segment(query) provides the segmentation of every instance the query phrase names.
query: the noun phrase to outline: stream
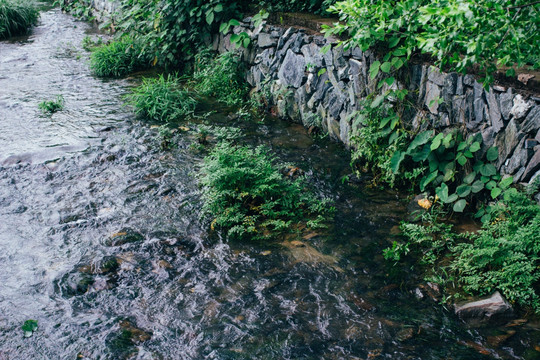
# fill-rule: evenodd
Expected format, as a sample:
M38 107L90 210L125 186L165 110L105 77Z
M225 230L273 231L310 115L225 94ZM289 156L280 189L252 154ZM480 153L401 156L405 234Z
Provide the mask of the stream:
M230 110L209 101L197 121L176 124L175 149L161 150L157 127L137 118L122 99L140 80L139 75L120 80L101 80L92 76L88 67L89 54L81 48L83 37L96 34L96 29L54 8L43 8L40 23L29 36L0 42L0 304L0 359L263 359L540 359L540 321L532 319L510 322L499 326L471 327L456 317L450 305L438 305L439 294L407 267L393 266L382 258L382 251L394 241L390 234L407 214L404 199L396 194L341 181L350 171L348 153L342 146L322 137L309 135L302 126L269 117L258 121L230 120ZM201 220L201 196L197 178L204 152L197 149L197 127L201 124L238 128L246 144L267 146L281 161L301 168L315 192L332 200L337 210L330 230L310 233L289 243L230 242L211 230L207 220ZM40 101L53 99L57 94L64 97L65 109L48 117L37 108ZM31 337L24 337L21 325L30 318L38 321L38 328Z

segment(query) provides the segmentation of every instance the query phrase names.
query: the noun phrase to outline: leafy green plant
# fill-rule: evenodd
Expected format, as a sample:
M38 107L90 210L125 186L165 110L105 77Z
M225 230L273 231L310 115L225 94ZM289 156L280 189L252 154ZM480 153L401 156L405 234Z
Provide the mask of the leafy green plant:
M507 76L515 75L514 66L532 65L536 68L540 67L539 58L538 36L540 21L539 10L535 2L524 0L401 0L390 2L383 0L345 0L335 4L329 10L339 15L341 21L323 30L329 35L350 35L344 42L345 47L356 45L363 50L376 49L383 57L382 62L377 61L372 64L370 71L373 79L379 72L387 73L400 68L414 56L424 53L433 57L437 66L443 69L453 69L460 72L465 72L477 65L486 85L492 82L494 72L498 66L508 67Z
M23 327L21 327L24 333L24 337L26 337L27 338L32 336L35 331L37 331L38 327L38 322L35 320L26 320L22 326Z
M92 37L88 35L83 38L81 45L82 47L85 51L91 51L103 45L103 38L99 37Z
M9 0L0 0L0 40L5 39L10 37L27 33L32 26L36 25L39 17L39 12L35 4L31 1Z
M475 233L458 234L452 230L452 226L441 222L440 215L436 210L425 213L420 224L410 223L402 223L401 230L407 242L396 244L384 252L386 259L398 261L410 251L417 254L426 271L426 279L435 280L445 286L452 284L459 288L456 297L464 292L474 295L488 295L498 289L510 301L525 306L529 306L540 314L540 301L538 285L540 278L540 207L523 193L513 189L504 192L504 197L492 207L491 212L493 216L492 221L484 223L482 229Z
M249 91L249 87L245 80L244 73L244 66L240 60L240 54L233 52L227 52L210 59L201 59L199 56L196 62L197 66L194 73L193 78L194 88L201 94L205 96L214 97L218 100L228 105L241 105L246 101Z
M118 40L113 41L108 44L93 49L91 55L90 66L94 74L101 77L121 77L129 74L135 71L150 67L150 60L144 56L140 43L127 37L123 37Z
M176 147L177 145L174 141L174 135L176 131L175 130L177 129L171 129L169 126L165 125L161 125L158 129L158 134L160 141L160 148L165 151L170 150Z
M151 120L163 122L168 122L181 120L195 111L197 101L188 91L184 89L179 78L171 75L165 77L162 75L156 78L144 78L142 84L133 90L132 94L127 96L128 102L134 107L137 114L145 117Z
M303 179L299 178L295 180L283 176L276 165L276 160L265 147L251 148L232 144L228 142L222 142L206 157L202 169L202 179L204 204L203 209L204 213L213 218L212 227L224 229L231 238L267 239L281 233L293 231L295 225L303 223L312 228L322 226L329 216L333 209L326 201L317 199L307 188Z
M89 21L93 20L94 18L92 14L93 9L91 0L56 0L54 4L58 4L61 8L63 10L70 13L74 16L82 20Z
M57 95L55 100L51 100L43 101L42 102L38 104L39 109L44 113L47 114L52 114L59 111L63 110L65 102L63 96L61 95Z
M243 31L239 33L235 33L231 34L230 41L235 47L240 46L247 48L251 43L251 37L247 32ZM257 28L269 17L269 13L264 10L262 10L251 18L255 28ZM228 34L231 28L235 26L239 26L240 22L236 19L232 19L227 22L221 23L219 31L224 34Z

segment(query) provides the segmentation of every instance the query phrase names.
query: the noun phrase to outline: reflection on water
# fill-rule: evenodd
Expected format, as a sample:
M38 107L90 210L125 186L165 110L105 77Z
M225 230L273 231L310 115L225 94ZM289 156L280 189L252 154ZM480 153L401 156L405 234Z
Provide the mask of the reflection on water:
M303 168L313 188L336 201L335 225L325 233L309 233L302 238L268 244L225 242L199 219L200 200L196 174L202 155L189 148L197 140L193 131L177 134L178 147L168 153L160 150L157 130L136 120L120 99L134 80L104 81L92 78L86 65L87 55L79 46L88 26L54 10L42 13L42 24L23 42L0 42L0 265L0 359L127 359L427 359L538 358L539 327L531 321L508 327L471 330L431 299L437 293L404 269L394 270L383 261L380 251L390 243L388 233L404 214L400 200L392 193L369 192L341 183L340 178L348 173L348 155L339 145L308 136L302 127L270 119L262 123L237 123L249 144L266 144L282 160ZM49 117L40 116L36 104L61 93L66 101L66 109ZM26 319L38 319L39 329L31 338L24 338L20 327ZM219 109L208 121L222 125L227 122L226 109Z

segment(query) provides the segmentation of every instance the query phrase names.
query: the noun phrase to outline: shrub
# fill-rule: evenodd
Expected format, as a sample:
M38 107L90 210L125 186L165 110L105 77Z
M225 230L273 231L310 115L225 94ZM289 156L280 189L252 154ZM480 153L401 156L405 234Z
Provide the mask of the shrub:
M36 25L39 17L39 12L36 7L32 2L26 2L15 0L0 0L0 39L5 39L10 37L27 33L32 26Z
M392 248L385 250L385 259L398 261L410 251L416 252L422 265L427 265L428 276L426 280L439 282L443 284L458 283L466 293L474 295L489 295L498 289L509 301L531 307L540 314L540 295L538 285L540 278L540 207L517 190L512 189L505 192L504 199L491 209L494 221L485 223L482 229L476 233L458 234L453 231L451 225L441 223L439 217L429 213L424 215L422 224L402 223L401 229L407 241L403 243L395 242ZM436 275L441 272L444 276Z
M238 53L234 52L226 52L212 59L204 58L208 55L197 56L196 61L196 68L193 77L195 89L203 95L213 97L226 104L239 106L246 100L249 92L249 87L245 79L245 70Z
M522 66L528 63L540 68L538 40L540 17L538 3L527 0L443 0L434 2L430 0L345 0L337 3L329 9L339 15L341 21L325 31L330 34L346 34L351 37L344 42L348 45L357 45L364 50L375 48L385 55L383 64L378 63L374 72L382 71L388 73L393 69L397 70L412 56L422 53L428 54L436 60L436 64L443 69L451 68L461 72L467 72L473 65L477 64L481 73L485 76L485 83L490 83L497 66L508 67L507 76L515 75L513 65Z
M95 75L102 77L121 77L129 74L135 71L150 67L150 61L144 55L138 42L126 37L124 37L105 45L92 49L90 66Z
M134 106L136 113L152 120L163 122L177 121L194 112L196 107L197 102L182 86L180 81L177 77L169 75L166 78L161 74L158 78L148 78L144 79L141 85L133 90L132 94L127 97L128 102Z
M205 159L202 169L202 179L204 204L203 209L204 213L214 218L211 226L225 229L230 238L243 238L264 239L287 231L291 232L294 224L305 223L311 227L321 226L332 210L326 201L319 200L308 190L303 180L286 178L279 171L274 157L268 154L268 149L261 146L254 149L222 141Z

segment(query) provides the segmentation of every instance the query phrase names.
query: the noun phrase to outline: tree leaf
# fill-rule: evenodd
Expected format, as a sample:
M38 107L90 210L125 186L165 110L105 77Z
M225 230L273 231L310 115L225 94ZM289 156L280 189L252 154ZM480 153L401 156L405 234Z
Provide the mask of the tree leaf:
M443 133L439 133L432 141L431 145L431 149L432 151L436 150L440 147L442 140L444 136Z
M492 162L498 159L499 153L498 149L496 146L489 148L486 154L486 157L488 161Z
M470 147L469 149L472 153L476 152L480 150L481 146L479 142L474 142Z
M430 183L437 178L438 174L438 171L434 171L432 172L423 178L422 179L419 186L420 186L420 191L424 191L425 187Z
M500 181L499 186L501 188L504 190L508 188L513 182L513 178L514 177L510 176Z
M426 144L432 136L433 132L433 130L426 130L426 131L419 133L413 140L409 146L407 152L409 154L414 150L420 146Z
M480 171L483 176L491 176L496 174L497 172L497 171L494 165L490 164L485 164L485 165L481 167Z
M449 192L448 186L444 183L443 183L436 189L436 193L437 195L443 203L447 203L448 201L448 190Z
M397 174L399 172L399 168L401 163L405 157L406 154L404 152L396 151L392 157L390 161L390 163L391 171L395 174Z
M454 204L453 209L454 212L463 212L464 208L465 210L466 204L467 204L465 199L461 199Z
M483 190L485 186L483 182L480 180L476 180L472 185L471 189L473 193L477 193Z
M471 192L471 186L464 184L462 184L456 188L456 193L457 193L459 197L464 197L468 196Z
M381 105L384 100L385 96L381 94L382 95L377 96L373 102L371 104L371 108L375 108Z
M385 62L380 66L380 70L384 72L384 73L388 73L390 71L391 67L391 63L387 61Z
M502 193L502 189L498 187L494 187L491 191L491 196L494 200L495 199Z
M370 78L373 79L378 75L380 68L381 64L380 61L376 61L372 63L369 70Z
M210 26L213 23L215 16L213 11L211 11L207 13L206 17L206 21Z
M473 171L464 177L463 181L467 184L469 184L473 183L476 177L476 173Z

